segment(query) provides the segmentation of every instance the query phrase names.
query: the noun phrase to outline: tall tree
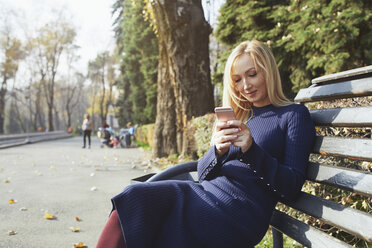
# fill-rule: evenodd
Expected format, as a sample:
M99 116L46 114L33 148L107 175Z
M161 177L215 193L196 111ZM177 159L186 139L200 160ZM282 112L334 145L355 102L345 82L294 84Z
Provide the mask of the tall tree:
M59 19L47 24L40 28L37 35L29 45L34 52L41 80L40 81L42 85L48 109L48 127L50 131L54 131L54 116L53 111L55 107L55 91L56 77L59 67L60 60L63 53L68 47L73 46L74 40L75 42L76 33L75 29L66 21Z
M329 0L325 1L307 0L305 1L291 1L290 5L286 6L280 10L282 14L279 19L286 20L277 29L281 28L285 30L282 39L278 40L277 45L285 48L286 52L291 56L289 67L291 72L290 77L293 83L293 87L295 91L308 85L312 78L323 75L342 71L372 64L372 51L370 48L372 45L372 2L360 0L349 1L345 0Z
M214 105L212 87L210 80L209 55L208 51L209 39L211 28L205 20L202 7L200 0L177 1L171 0L161 1L157 0L150 1L153 12L154 22L158 36L159 61L158 70L158 92L157 113L155 125L153 155L157 157L167 156L173 153L186 154L187 144L187 140L185 129L188 121L194 116L199 116L204 114L213 110Z
M117 0L113 6L114 12L118 16L115 25L116 37L118 50L120 57L121 76L119 80L119 86L121 93L118 103L119 109L119 117L122 125L130 121L136 123L146 124L155 121L156 112L157 70L158 51L157 50L157 40L149 22L145 20L145 16L143 15L144 5L144 0Z
M295 0L275 1L265 0L259 1L227 0L220 11L219 24L216 33L217 38L230 49L242 41L256 39L267 43L272 49L278 63L284 86L285 93L290 97L300 89L309 85L312 78L332 73L367 65L372 63L372 52L369 48L372 44L372 2L360 0L351 1L343 0L328 0L324 1L308 0ZM221 74L227 55L221 58L221 67L219 73Z
M83 74L76 72L73 77L72 77L65 83L61 93L62 94L62 98L66 120L65 124L67 128L72 126L72 113L77 105L79 104L85 80L86 80L85 76Z
M111 56L107 50L97 55L96 59L92 61L89 61L88 68L88 76L91 80L97 87L99 90L98 94L99 100L99 114L102 124L106 119L110 105L114 105L115 103L114 101L113 88L116 82L116 74L115 70L116 66L116 60L115 56ZM92 96L94 99L95 95Z
M4 133L5 108L6 97L8 86L8 81L14 77L18 69L18 65L20 60L24 58L25 54L20 40L19 40L14 36L12 35L11 28L6 21L1 31L0 44L1 59L0 68L1 83L0 88L0 134Z
M80 102L84 84L86 77L82 73L78 72L74 69L74 63L78 61L79 56L77 56L76 52L78 48L77 46L70 46L66 51L67 69L67 73L63 81L64 81L61 87L61 94L64 116L66 121L65 124L66 128L71 127L72 125L72 113L79 102Z

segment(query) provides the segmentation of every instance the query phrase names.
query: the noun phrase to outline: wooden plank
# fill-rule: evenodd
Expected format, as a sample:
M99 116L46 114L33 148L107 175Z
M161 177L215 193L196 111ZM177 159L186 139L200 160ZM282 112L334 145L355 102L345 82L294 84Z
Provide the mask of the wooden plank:
M297 102L306 102L326 100L330 100L343 98L347 98L372 95L372 77L367 78L358 79L335 84L331 84L322 86L305 88L300 90L293 101Z
M313 153L319 153L325 155L340 156L349 158L354 159L358 159L363 160L372 161L372 139L361 139L333 137L329 137L317 136L313 148Z
M324 248L335 247L351 247L351 246L313 227L309 226L304 223L289 216L277 210L274 210L273 215L271 219L271 225L278 230L305 246L310 247Z
M310 163L307 168L307 179L315 182L322 183L340 188L363 195L368 197L372 197L372 174L367 172L360 171L344 168L335 167L333 166L321 165L317 163Z
M372 216L364 212L350 208L334 202L327 200L321 198L307 193L301 192L300 196L295 202L288 204L291 207L300 211L323 221L331 225L339 228L353 235L363 239L369 242L372 242L372 228L367 228L372 226Z
M372 106L368 106L366 107L344 108L325 109L319 110L311 110L310 113L315 125L319 126L323 126L348 127L372 127Z
M364 67L363 67L345 71L337 73L326 75L321 77L315 78L312 80L312 84L323 84L328 82L331 81L346 79L360 77L362 77L366 75L372 74L372 65Z

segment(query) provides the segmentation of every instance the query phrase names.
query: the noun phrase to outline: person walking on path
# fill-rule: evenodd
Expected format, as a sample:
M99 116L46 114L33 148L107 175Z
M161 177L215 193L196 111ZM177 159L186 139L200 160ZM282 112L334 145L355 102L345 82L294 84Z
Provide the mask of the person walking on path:
M91 119L90 121L90 117L89 114L85 114L84 116L84 120L82 125L83 135L83 144L82 148L85 148L86 146L86 138L88 138L88 144L90 149L91 145L91 133L93 129L93 123Z
M254 247L264 236L268 228L273 211L278 201L291 201L297 198L304 182L308 159L315 136L315 128L308 110L304 105L291 103L283 94L279 72L273 54L263 43L256 41L247 41L242 43L233 50L226 63L224 78L223 105L232 107L237 118L226 121L216 121L210 149L197 163L198 182L173 180L141 183L128 186L119 194L112 198L112 211L99 239L97 248L117 248L121 247L136 248L231 248Z

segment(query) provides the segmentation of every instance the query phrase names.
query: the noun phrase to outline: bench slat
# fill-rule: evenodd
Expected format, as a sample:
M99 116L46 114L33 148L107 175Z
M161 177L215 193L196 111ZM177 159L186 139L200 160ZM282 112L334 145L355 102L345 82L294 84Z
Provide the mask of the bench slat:
M335 166L320 165L317 163L309 163L307 170L307 179L320 183L322 183L340 188L363 195L368 197L372 197L372 175L371 173L354 170L343 168L333 167Z
M329 224L337 227L347 232L365 240L372 243L372 229L367 227L372 227L372 216L361 211L350 208L342 205L307 193L301 192L300 196L295 202L288 204L291 207L312 216L325 222Z
M312 84L320 84L331 83L337 80L348 79L352 77L353 78L358 77L362 77L366 75L372 74L372 65L364 67L363 67L345 71L337 73L327 75L312 79Z
M294 100L296 102L306 102L326 100L331 100L335 99L355 97L372 95L372 77L368 77L370 78L365 78L353 80L348 81L340 83L308 88L302 89L299 91Z
M346 157L348 158L365 160L372 161L372 139L354 139L350 138L330 137L317 136L315 142L313 149L313 153L319 153L325 155L329 155Z
M324 248L335 247L351 247L351 246L321 231L320 231L313 227L309 226L304 223L289 216L277 210L274 210L273 215L271 219L271 225L278 230L305 246L310 247Z
M345 108L324 109L320 110L311 110L310 113L315 125L320 126L324 126L347 127L372 127L372 106L366 106L368 107Z

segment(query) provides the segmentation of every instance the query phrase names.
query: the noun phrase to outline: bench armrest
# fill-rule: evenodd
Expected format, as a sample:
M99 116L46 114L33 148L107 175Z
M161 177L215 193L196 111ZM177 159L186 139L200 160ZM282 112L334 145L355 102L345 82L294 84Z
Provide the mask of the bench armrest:
M192 162L188 162L176 165L156 174L147 180L147 182L152 182L156 181L167 180L175 178L184 174L188 174L189 173L197 170L197 161L190 161Z

